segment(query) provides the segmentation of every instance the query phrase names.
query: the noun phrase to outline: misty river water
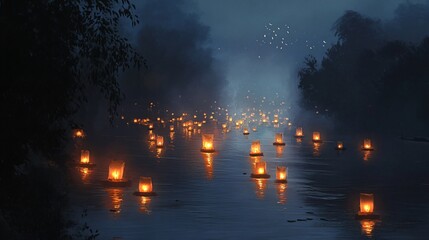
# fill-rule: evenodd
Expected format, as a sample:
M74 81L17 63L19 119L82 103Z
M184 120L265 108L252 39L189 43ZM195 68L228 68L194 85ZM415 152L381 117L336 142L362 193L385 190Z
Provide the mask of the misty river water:
M77 221L87 222L92 229L100 232L98 239L297 239L424 239L429 230L429 182L428 165L429 143L402 141L396 136L371 136L376 151L364 152L359 149L364 136L343 136L304 126L305 137L300 142L294 138L295 128L283 126L276 128L272 126L259 126L257 131L244 136L241 130L233 128L226 134L218 124L209 122L200 129L188 133L178 125L174 134L169 132L168 126L155 125L154 133L163 135L166 143L164 148L158 149L148 141L148 131L145 126L124 126L99 134L89 135L81 147L91 150L91 159L98 165L92 169L74 168L71 201ZM99 182L107 178L109 160L120 159L126 161L124 177L133 181L131 187L117 188L106 188ZM251 141L260 139L270 179L266 180L257 180L250 178L252 162L249 152ZM355 216L359 209L359 193L374 193L375 212L381 217L377 220L356 220ZM159 196L147 197L134 196L133 192L137 190L139 176L152 176L154 190ZM214 133L216 153L211 155L201 153L201 133ZM288 184L275 183L275 172L278 165L288 166ZM273 146L274 135L278 132L284 133L286 147ZM316 147L311 140L311 132L317 130L321 132L323 142ZM343 141L347 150L340 152L334 150L337 140ZM87 209L87 216L80 218L83 209ZM80 149L76 149L76 158L80 157Z

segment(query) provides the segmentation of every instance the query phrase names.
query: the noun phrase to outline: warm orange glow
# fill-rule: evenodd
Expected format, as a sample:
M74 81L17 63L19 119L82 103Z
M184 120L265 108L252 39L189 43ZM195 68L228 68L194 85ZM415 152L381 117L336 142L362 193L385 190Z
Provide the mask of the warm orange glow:
M118 161L112 160L111 162L110 160L109 169L108 180L113 181L122 181L123 179L123 175L125 164L125 162L123 161Z
M321 139L320 132L313 132L313 141L320 141Z
M154 128L154 127L153 123L149 123L148 128L149 130L153 130Z
M160 148L164 146L164 140L163 136L159 136L159 134L156 139L156 147Z
M170 132L174 132L175 128L174 129L174 125L170 125L170 129L169 127L170 131Z
M279 183L278 185L277 183L277 187L278 203L281 204L285 204L287 199L286 198L286 194L287 184L285 183Z
M296 132L295 136L298 137L303 137L304 135L303 136L303 131L302 127L298 127L296 128Z
M267 187L267 180L265 179L255 179L255 192L258 199L263 199L265 196L265 190Z
M107 191L111 200L112 205L111 205L109 210L112 212L117 213L117 214L121 212L121 204L123 200L123 190L118 188L108 188Z
M81 150L81 156L80 163L85 164L89 164L90 162L90 151L88 150Z
M202 147L201 151L206 152L213 152L215 150L214 147L214 135L212 134L203 134L202 137Z
M193 129L192 125L188 125L187 129L188 131L192 131Z
M344 147L343 142L339 141L337 143L337 149L343 149Z
M367 150L371 150L372 148L371 140L369 139L364 139L363 148L363 149Z
M249 134L249 132L248 128L243 128L243 134L246 134L244 135Z
M363 215L368 214L368 215L373 213L374 209L374 198L373 194L360 193L360 210L359 214Z
M74 132L74 137L78 138L82 138L85 137L84 131L81 129L75 129Z
M202 123L200 122L198 122L197 127L200 128L202 127Z
M222 125L222 129L226 129L227 128L227 124L225 123L223 124Z
M267 170L266 172L266 163L265 161L262 161L254 163L254 165L253 174L257 175L261 175L266 174Z
M149 141L155 141L156 139L156 135L154 133L150 133L149 136Z
M262 154L260 142L258 139L257 141L253 141L251 144L250 153L250 155L260 155Z
M372 237L372 233L374 229L375 225L375 221L371 220L362 220L361 222L360 220L361 226L361 230L362 234L366 235L368 237Z
M149 193L153 191L152 181L151 177L140 177L139 182L139 192L145 193Z
M284 166L277 166L276 171L276 180L282 181L286 181L287 179L287 168Z
M278 158L282 157L284 148L285 147L280 145L276 146L276 157Z
M275 136L274 144L277 145L284 145L283 136L283 134L281 133L276 133Z
M205 166L206 170L207 179L210 180L213 178L213 153L203 153L203 158L205 162Z

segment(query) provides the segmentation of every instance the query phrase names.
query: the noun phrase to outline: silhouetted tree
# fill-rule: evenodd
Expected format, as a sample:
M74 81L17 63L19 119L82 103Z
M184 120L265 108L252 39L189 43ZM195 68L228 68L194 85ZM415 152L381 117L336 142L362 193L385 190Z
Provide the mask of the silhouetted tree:
M123 36L118 32L121 18L129 19L132 25L138 24L137 17L133 14L134 6L129 0L77 0L73 1L51 0L0 0L0 46L1 66L0 70L1 86L0 101L2 112L1 139L3 156L0 160L0 186L7 197L0 197L0 208L14 231L32 239L57 239L62 232L54 227L61 225L57 210L62 207L53 204L55 191L46 191L46 196L42 195L38 196L23 194L31 186L39 190L56 187L50 185L61 180L40 180L40 184L47 184L47 186L40 185L31 178L33 166L41 165L50 168L64 162L65 158L62 154L70 127L77 124L73 119L73 115L86 100L85 90L90 86L94 86L103 92L108 101L111 115L115 116L115 110L121 98L121 93L117 83L118 74L133 65L139 66L142 60ZM47 212L37 211L37 207ZM44 202L52 204L48 207Z

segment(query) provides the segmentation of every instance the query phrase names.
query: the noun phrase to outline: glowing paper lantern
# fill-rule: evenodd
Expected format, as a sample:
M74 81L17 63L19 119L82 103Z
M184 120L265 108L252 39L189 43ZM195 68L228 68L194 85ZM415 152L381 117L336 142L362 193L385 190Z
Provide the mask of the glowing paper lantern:
M303 131L302 127L297 127L296 130L295 137L300 138L304 137Z
M111 160L109 166L108 180L111 181L123 181L123 175L125 166L125 162L123 161L119 161Z
M175 130L174 125L170 125L170 129L169 127L170 131L170 132L174 132Z
M152 178L150 177L140 177L139 182L138 191L133 193L135 194L133 195L140 196L153 196L158 195L153 191Z
M76 138L84 138L85 136L84 130L82 129L74 129L73 132L73 137Z
M263 151L262 153L261 148L260 141L258 140L251 142L251 146L249 155L252 156L263 156Z
M159 134L156 139L156 146L157 148L161 148L164 147L164 140L163 136L159 136Z
M81 154L80 163L83 164L89 164L90 162L90 151L88 150L81 150Z
M154 128L154 124L153 123L149 123L148 125L148 129L151 130L155 129Z
M362 148L364 150L371 151L375 149L373 147L370 139L364 139L363 145Z
M283 166L277 166L276 171L276 182L279 183L286 183L287 181L287 167Z
M273 145L278 145L282 146L286 144L284 143L283 138L283 134L281 133L276 133L275 138L275 142L274 140Z
M156 141L156 135L154 133L150 133L149 136L149 141Z
M253 168L253 170L251 176L253 178L268 178L271 176L267 174L266 163L265 161L261 161L259 162L254 163Z
M249 131L248 128L243 128L243 135L249 135Z
M214 135L212 134L203 134L202 137L202 146L201 150L202 152L206 152L210 153L211 152L215 152L214 145Z
M313 132L313 142L321 142L322 140L321 139L320 132Z
M375 219L379 218L379 215L374 214L374 195L372 194L364 193L360 193L360 210L356 216L359 219Z
M343 142L339 141L338 141L335 148L337 150L345 150L345 148Z
M222 124L222 129L226 130L225 129L227 128L227 124L225 123Z

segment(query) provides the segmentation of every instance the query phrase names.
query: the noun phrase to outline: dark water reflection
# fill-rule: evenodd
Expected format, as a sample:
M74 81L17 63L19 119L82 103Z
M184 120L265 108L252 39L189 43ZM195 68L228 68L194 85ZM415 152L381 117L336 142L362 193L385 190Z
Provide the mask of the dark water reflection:
M111 239L118 236L124 239L218 239L256 238L277 239L357 239L364 238L387 239L422 239L429 230L428 206L429 200L428 145L424 143L404 142L395 137L373 137L375 151L361 151L360 147L363 136L339 136L334 133L322 132L323 142L315 145L308 136L298 140L294 136L294 129L259 126L257 131L244 136L241 129L232 129L229 133L208 122L202 129L184 130L177 124L175 133L170 133L168 127L160 129L155 125L154 133L163 135L166 142L164 148L155 148L155 142L148 142L148 130L134 126L121 128L99 135L88 133L88 147L97 166L93 169L76 169L72 198L78 216L81 209L88 208L87 224L101 232L100 239ZM103 188L99 181L107 178L108 164L111 159L126 160L125 177L133 181L132 187L124 188ZM363 192L374 194L375 212L381 216L380 220L356 220L355 215L359 210L359 195ZM139 176L152 176L153 186L158 195L154 197L137 197L132 194L137 188ZM261 160L266 161L268 173L273 177L266 180L250 179L252 164ZM215 133L215 153L201 153L201 133ZM275 170L278 165L288 166L288 184L275 183ZM249 149L252 140L261 140L264 157L249 157ZM282 131L285 137L286 147L272 146L275 133ZM335 151L337 140L342 140L347 150Z

